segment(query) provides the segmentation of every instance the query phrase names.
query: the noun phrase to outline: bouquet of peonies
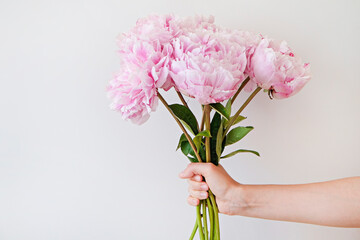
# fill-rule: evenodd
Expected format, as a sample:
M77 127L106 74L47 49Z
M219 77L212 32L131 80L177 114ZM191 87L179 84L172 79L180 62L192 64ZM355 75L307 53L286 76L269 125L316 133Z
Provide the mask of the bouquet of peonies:
M257 151L242 149L223 155L226 146L236 143L249 133L254 128L247 126L233 127L246 118L240 115L243 110L262 88L271 98L287 98L297 93L310 80L308 63L304 63L296 57L285 41L279 42L261 35L243 31L226 29L215 25L213 17L206 18L198 16L184 19L171 15L160 16L152 15L138 20L135 27L130 31L121 35L118 40L119 52L122 61L120 71L110 82L107 89L108 95L111 100L111 108L120 112L124 119L130 119L133 123L142 124L149 118L151 112L156 110L159 98L164 105L177 122L183 133L180 137L177 149L181 149L182 153L192 162L209 162L218 165L220 159L230 157L238 153L247 152L259 155ZM190 238L191 240L198 229L200 240L220 240L220 230L216 197L209 189L209 198L200 202L196 209L196 222ZM202 116L199 122L188 106L183 95L193 98L201 104L202 110ZM173 104L169 105L160 93L160 89L167 91L174 88L182 104ZM237 111L232 111L232 104L242 90L252 93Z

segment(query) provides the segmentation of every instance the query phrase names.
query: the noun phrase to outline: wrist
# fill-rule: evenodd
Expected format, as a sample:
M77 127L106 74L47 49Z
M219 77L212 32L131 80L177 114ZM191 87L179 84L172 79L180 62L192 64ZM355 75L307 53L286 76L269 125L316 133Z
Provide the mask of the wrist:
M242 216L246 215L246 213L250 208L249 190L249 186L247 185L237 183L233 188L231 192L233 193L230 196L228 205L229 207L229 215L242 215Z

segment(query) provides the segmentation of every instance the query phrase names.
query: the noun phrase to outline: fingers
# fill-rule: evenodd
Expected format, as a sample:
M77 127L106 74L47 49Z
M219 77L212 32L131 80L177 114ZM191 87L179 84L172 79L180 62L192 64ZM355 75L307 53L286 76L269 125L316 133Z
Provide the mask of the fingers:
M187 200L189 204L193 206L197 206L200 202L200 200L209 198L208 197L208 193L209 187L205 181L203 181L203 176L206 177L206 175L210 173L209 172L214 165L211 163L190 163L186 168L184 171L179 174L179 177L184 179L188 179L189 186L188 190L190 195Z
M200 202L200 200L192 197L190 195L187 200L189 204L193 206L197 206Z
M205 176L209 169L213 166L215 166L211 163L190 163L186 168L184 171L179 174L179 177L185 179L193 177L195 175L200 175Z
M189 190L191 189L197 191L205 191L209 190L209 188L207 184L205 183L207 182L202 182L190 180L188 180L189 186Z
M202 200L208 198L208 192L206 191L198 191L191 189L189 189L190 196L194 198L196 198Z
M191 180L196 182L200 182L203 181L203 177L200 175L193 175L195 176L191 177L189 181Z

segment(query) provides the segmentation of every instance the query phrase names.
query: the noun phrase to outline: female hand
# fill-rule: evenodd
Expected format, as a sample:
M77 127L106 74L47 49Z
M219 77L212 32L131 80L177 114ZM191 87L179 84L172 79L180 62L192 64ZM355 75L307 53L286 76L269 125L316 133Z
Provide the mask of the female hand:
M189 193L188 202L190 205L197 206L202 199L206 199L208 196L208 190L210 189L216 197L216 200L218 207L220 213L231 215L235 214L235 209L239 207L236 206L244 202L241 198L241 194L238 194L241 189L240 184L230 177L223 167L219 163L218 167L211 163L190 163L184 171L180 173L179 177L183 179L188 179L189 187ZM203 176L206 180L206 183L203 178Z

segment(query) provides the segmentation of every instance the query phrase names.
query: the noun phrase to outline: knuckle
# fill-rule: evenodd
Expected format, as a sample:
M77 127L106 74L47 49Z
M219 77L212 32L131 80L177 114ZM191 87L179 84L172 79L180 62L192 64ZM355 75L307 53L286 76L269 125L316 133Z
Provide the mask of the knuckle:
M207 163L208 165L209 170L214 170L216 166L212 163Z

